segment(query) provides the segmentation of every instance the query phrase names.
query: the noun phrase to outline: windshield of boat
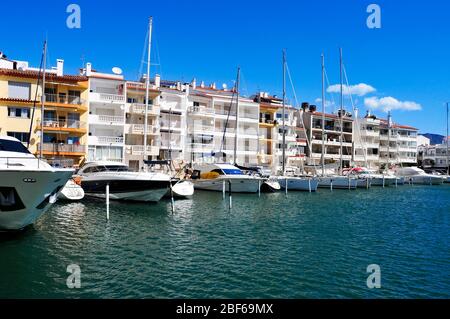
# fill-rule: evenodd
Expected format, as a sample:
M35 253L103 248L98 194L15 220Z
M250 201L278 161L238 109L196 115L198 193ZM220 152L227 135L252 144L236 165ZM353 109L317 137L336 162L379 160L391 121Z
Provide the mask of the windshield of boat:
M29 154L31 153L28 150L21 142L9 140L0 139L0 151L12 152Z
M211 171L214 172L219 173L221 175L243 175L243 172L241 170L237 169L218 169Z
M109 172L107 171L116 172L125 172L129 171L129 168L127 166L119 165L100 165L98 166L94 166L84 169L84 173L104 172Z

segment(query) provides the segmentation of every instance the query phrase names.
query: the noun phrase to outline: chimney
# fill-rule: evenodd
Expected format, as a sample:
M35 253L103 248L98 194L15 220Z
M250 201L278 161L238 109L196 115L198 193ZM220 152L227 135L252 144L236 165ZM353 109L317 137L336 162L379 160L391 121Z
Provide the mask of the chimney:
M181 82L177 81L176 84L176 89L179 91L181 91L182 86L181 88Z
M92 65L91 63L87 63L86 66L86 74L84 75L88 76L91 76L92 72Z
M160 81L160 76L161 75L157 74L155 76L155 86L158 88L160 88L160 84L161 80Z
M357 120L358 118L359 112L358 108L355 108L354 111L354 116Z
M191 83L192 88L195 90L196 88L196 79L194 78Z
M205 84L203 80L200 85L201 88L204 88L205 86Z
M64 64L64 60L60 59L57 59L57 68L56 66L57 72L57 76L63 76L63 70Z
M216 82L212 83L210 87L213 89L216 89L216 83L214 83Z

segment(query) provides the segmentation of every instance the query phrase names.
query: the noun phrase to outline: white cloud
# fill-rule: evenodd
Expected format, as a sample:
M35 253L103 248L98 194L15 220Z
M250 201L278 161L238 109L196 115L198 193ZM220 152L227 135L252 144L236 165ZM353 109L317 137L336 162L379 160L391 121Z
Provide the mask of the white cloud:
M343 94L346 95L353 95L364 96L370 93L372 93L376 91L377 90L373 87L369 85L364 83L360 83L360 84L348 86L347 85L343 85ZM336 84L328 87L327 90L328 93L340 93L340 88L341 90L340 84Z
M379 109L385 112L394 110L417 111L422 109L421 105L417 103L409 101L400 101L392 97L385 97L381 98L375 97L371 97L369 98L365 98L364 103L367 108L374 109Z
M326 100L325 103L325 107L335 106L335 105L332 101L328 100ZM315 104L316 102L317 106L321 106L322 104L322 98L318 98L316 99L315 100Z

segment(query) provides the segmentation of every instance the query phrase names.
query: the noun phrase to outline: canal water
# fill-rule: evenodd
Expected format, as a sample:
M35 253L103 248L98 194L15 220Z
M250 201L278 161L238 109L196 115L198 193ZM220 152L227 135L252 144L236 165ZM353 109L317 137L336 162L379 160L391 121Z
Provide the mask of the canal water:
M111 202L110 222L106 221L105 202L93 200L69 204L57 203L32 227L21 234L0 236L0 298L7 298L395 298L450 298L450 186L402 186L397 189L393 188L350 191L337 191L321 190L317 193L283 193L255 195L233 195L233 210L228 210L228 201L222 201L222 193L197 192L193 199L177 201L172 215L170 201L153 204L131 204ZM372 264L380 265L381 273L381 289L367 288L367 267ZM68 276L67 265L77 264L81 271L81 289L68 289L66 282Z

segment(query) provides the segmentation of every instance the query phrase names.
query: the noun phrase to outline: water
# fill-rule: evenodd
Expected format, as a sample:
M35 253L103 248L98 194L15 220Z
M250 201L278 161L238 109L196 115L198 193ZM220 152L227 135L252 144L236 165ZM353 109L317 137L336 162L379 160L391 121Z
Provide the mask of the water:
M69 204L57 204L32 227L22 234L0 236L0 297L6 298L308 298L450 298L450 186L404 186L397 188L345 191L322 190L315 194L290 192L287 197L283 193L255 195L234 195L232 212L227 209L228 201L223 201L221 193L197 192L193 200L176 201L176 212L171 214L170 201L152 205L138 204L111 203L111 220L107 223L104 203L97 201ZM381 268L381 289L368 290L366 269L369 264L378 264ZM68 289L66 284L68 264L78 264L81 268L81 289Z

